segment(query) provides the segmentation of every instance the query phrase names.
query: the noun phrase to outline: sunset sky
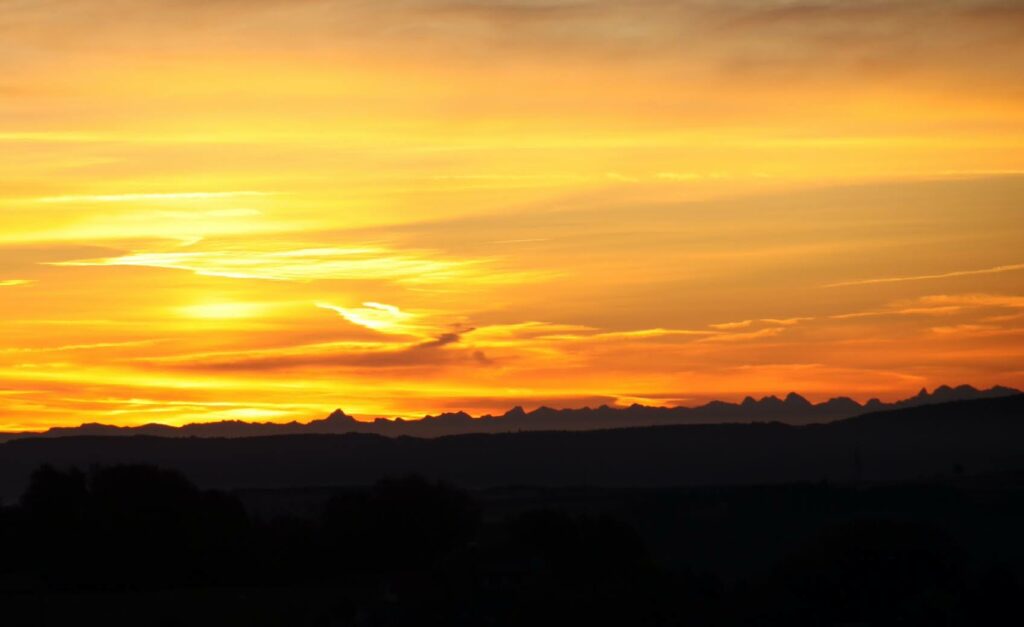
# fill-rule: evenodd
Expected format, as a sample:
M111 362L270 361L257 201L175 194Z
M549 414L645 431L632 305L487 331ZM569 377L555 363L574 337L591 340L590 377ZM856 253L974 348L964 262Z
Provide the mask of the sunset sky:
M490 0L0 0L0 431L89 423L313 420L338 406L359 417L420 415L460 409L476 414L503 412L513 406L682 405L796 391L815 401L835 396L898 398L943 384L1024 385L1024 4L1011 0Z

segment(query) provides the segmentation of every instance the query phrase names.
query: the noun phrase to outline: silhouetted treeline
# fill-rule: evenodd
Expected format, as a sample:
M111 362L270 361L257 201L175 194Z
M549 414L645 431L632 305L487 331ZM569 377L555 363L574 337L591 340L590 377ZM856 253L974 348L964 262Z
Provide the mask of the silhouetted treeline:
M51 589L125 589L176 586L186 582L202 585L223 581L231 577L249 531L248 517L238 500L220 492L200 491L180 474L147 466L126 466L96 469L87 474L75 468L64 471L46 465L34 473L29 487L21 499L20 506L6 511L5 523L8 568L18 564L40 578L40 584Z
M915 484L846 485L813 484L767 487L660 489L503 489L472 493L414 476L387 479L364 488L225 492L200 490L176 472L138 465L82 469L40 467L19 501L0 510L4 551L0 569L0 601L5 624L24 625L587 625L994 625L1003 612L1015 612L1024 560L1024 475L1015 474Z

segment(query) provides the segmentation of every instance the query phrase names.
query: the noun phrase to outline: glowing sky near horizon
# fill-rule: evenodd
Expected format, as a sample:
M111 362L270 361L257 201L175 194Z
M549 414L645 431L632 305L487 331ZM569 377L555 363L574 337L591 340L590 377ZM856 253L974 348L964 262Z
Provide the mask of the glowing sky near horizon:
M892 399L941 384L1024 385L1024 5L1010 1L713 0L383 0L372 2L325 0L0 0L0 431L78 424L313 419L338 406L358 416L415 416L443 411L502 412L515 405L686 404L797 390L815 401L838 395Z

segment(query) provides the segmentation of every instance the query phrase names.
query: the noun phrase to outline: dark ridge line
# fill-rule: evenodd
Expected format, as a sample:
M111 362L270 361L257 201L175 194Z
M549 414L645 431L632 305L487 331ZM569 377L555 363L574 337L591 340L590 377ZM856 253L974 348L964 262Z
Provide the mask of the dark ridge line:
M594 408L555 409L543 406L528 412L518 405L501 415L472 416L465 412L453 412L411 420L378 418L368 422L357 421L339 408L323 419L302 423L295 421L284 423L229 421L189 424L179 427L153 423L132 427L123 427L98 423L85 423L77 427L56 427L40 432L0 433L0 442L27 439L94 436L103 437L149 436L171 438L236 438L281 435L356 433L392 437L436 438L450 435L528 432L576 432L641 427L729 424L776 423L794 426L830 423L869 413L883 412L955 401L1005 397L1020 394L1020 390L998 385L984 391L968 385L953 387L942 385L930 393L925 388L911 398L889 403L874 398L862 404L848 397L837 397L814 405L792 391L783 399L769 395L758 400L748 396L740 403L716 401L693 407L674 407L633 405L621 408L604 405Z

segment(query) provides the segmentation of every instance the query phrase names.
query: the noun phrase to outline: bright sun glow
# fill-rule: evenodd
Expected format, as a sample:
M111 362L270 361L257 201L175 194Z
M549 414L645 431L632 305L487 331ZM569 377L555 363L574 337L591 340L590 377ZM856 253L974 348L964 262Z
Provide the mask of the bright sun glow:
M180 308L182 315L192 318L223 320L251 318L256 317L267 311L268 307L262 304L254 303L220 302L218 303L207 303L184 306Z

